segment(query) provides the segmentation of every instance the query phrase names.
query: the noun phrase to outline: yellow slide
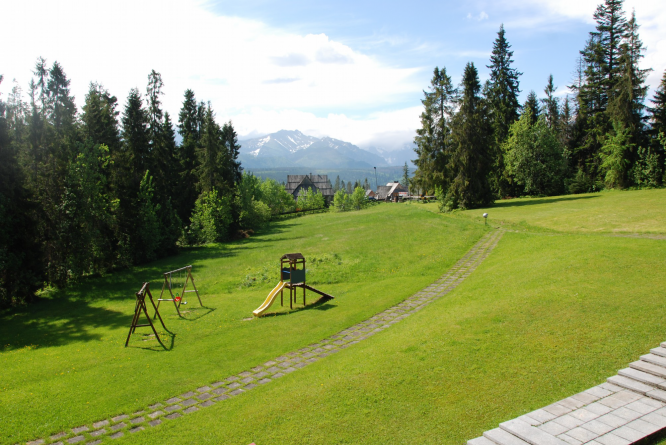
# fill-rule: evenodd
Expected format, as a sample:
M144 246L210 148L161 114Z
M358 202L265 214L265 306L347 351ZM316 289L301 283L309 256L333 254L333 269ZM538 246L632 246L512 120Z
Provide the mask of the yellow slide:
M259 316L265 312L273 303L275 299L279 292L283 289L286 284L284 281L280 281L274 289L270 292L268 296L264 302L260 307L253 311L254 316Z

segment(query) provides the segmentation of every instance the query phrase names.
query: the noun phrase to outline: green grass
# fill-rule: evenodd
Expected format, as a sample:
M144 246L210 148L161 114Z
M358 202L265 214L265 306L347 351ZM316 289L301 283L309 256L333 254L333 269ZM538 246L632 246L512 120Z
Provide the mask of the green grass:
M622 191L605 191L600 193L541 198L529 198L498 201L493 207L486 209L478 209L462 212L465 215L480 220L484 212L489 212L489 223L496 225L501 222L508 222L534 226L555 231L591 233L644 234L666 234L666 189L656 189L654 190ZM435 203L428 206L434 207Z
M478 223L446 218L417 208L383 205L361 212L313 215L280 222L269 231L246 241L187 250L178 256L100 278L91 279L28 308L0 314L0 366L4 377L0 387L1 443L25 441L124 412L132 412L160 400L237 373L286 352L310 344L362 320L406 298L442 275L486 230ZM161 306L168 329L176 333L170 351L163 351L155 340L145 341L135 335L128 348L123 348L134 307L134 294L145 280L150 280L155 298L159 295L161 272L193 263L195 279L206 309L197 309L196 299L189 294L188 315L182 320L175 316L173 307ZM302 252L308 260L308 283L337 297L327 303L287 315L244 321L259 306L278 279L279 257L289 252ZM289 311L274 305L271 311L284 314Z
M250 392L118 441L124 443L326 444L333 443L434 443L461 444L504 421L600 383L664 340L666 289L665 221L666 195L663 189L506 201L488 210L492 224L510 228L491 255L455 291L380 334ZM90 281L27 310L0 315L0 333L7 344L0 353L6 383L0 386L2 443L15 443L134 409L224 377L327 336L396 303L438 278L483 234L481 210L445 215L435 213L433 204L384 204L362 212L314 215L282 222L271 232L233 245L203 247L141 268ZM186 321L167 316L167 326L177 333L172 351L164 352L148 342L135 341L129 349L122 348L133 307L132 295L144 277L158 278L161 271L191 263L205 303L213 312L193 311ZM283 253L301 251L311 261L308 274L311 284L337 297L326 305L259 320L243 321L263 300L277 279L277 260ZM614 234L647 234L654 239L607 236Z
M127 443L190 443L193 436L199 443L256 444L387 444L462 444L505 421L600 383L663 339L666 322L663 318L665 277L655 272L666 262L666 249L654 249L656 241L582 236L562 237L507 233L491 256L453 293L381 334L282 378L277 382L188 416L184 422L167 422L150 433L133 435Z

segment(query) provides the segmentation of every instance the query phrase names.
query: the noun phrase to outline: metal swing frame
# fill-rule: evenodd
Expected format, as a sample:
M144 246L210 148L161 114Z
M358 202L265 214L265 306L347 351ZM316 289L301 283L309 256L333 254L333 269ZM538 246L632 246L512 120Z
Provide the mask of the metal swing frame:
M158 299L157 308L159 308L161 301L172 301L179 316L183 317L179 309L184 299L185 293L195 292L201 307L203 306L191 272L192 270L192 264L178 269L164 273L164 281L160 295ZM173 292L173 287L172 285L171 274L186 271L186 275L182 290L180 294L180 300L176 302L176 297ZM191 283L192 289L187 291L188 283ZM167 289L169 298L162 298L168 296L164 294Z

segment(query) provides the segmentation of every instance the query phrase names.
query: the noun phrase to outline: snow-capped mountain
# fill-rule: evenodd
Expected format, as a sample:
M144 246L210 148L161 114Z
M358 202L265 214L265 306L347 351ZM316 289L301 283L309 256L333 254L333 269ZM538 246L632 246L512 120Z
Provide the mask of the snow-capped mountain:
M388 165L384 158L360 148L350 143L328 137L318 138L306 135L297 130L283 130L261 137L240 141L241 148L239 157L243 166L249 168L262 168L295 167L295 166L317 168L366 168L379 167Z

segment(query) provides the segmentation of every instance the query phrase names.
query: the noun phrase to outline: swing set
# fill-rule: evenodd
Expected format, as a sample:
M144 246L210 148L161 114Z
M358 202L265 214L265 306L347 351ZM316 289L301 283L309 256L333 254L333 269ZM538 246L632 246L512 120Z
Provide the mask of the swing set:
M192 264L175 270L164 273L164 281L160 295L158 299L157 308L158 310L161 301L172 301L179 316L182 317L180 309L181 304L186 305L185 293L195 292L201 307L203 306L191 272L192 270ZM188 284L191 284L192 289L188 289ZM164 293L168 290L168 294Z
M148 313L146 303L146 295L148 298L155 311L155 317L158 317L165 331L171 333L166 327L157 309L149 289L149 283L145 282L139 292L136 293L135 311L125 345L127 347L131 336L135 331L137 327L151 327L154 334L159 343L166 349L166 347L162 341ZM147 319L147 323L140 324L139 322L142 312Z

